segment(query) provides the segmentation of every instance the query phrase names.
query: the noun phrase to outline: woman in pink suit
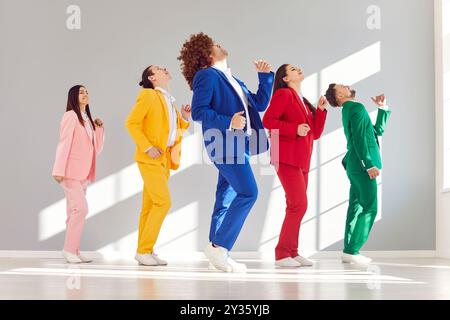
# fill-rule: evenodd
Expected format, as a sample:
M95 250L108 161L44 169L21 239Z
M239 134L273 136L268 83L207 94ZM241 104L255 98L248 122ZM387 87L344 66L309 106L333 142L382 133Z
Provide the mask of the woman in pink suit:
M87 89L81 85L77 85L69 89L67 107L60 124L60 136L52 174L54 178L62 187L66 196L67 206L66 234L63 255L68 263L75 263L90 262L91 260L81 255L79 250L80 240L85 218L88 212L88 206L86 198L86 190L88 182L93 182L95 178L96 157L102 150L104 143L104 130L102 121L97 118L93 122L89 106L89 98Z

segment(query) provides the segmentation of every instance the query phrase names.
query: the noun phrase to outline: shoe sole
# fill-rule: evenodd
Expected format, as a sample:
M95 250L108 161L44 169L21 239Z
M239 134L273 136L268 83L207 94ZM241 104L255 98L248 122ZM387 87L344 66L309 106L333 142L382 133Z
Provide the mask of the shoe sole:
M297 268L301 267L301 265L295 266L291 266L281 265L275 264L276 267L281 268Z
M147 266L158 266L158 264L153 264L149 265L151 264L146 264L139 262L138 261L138 265Z

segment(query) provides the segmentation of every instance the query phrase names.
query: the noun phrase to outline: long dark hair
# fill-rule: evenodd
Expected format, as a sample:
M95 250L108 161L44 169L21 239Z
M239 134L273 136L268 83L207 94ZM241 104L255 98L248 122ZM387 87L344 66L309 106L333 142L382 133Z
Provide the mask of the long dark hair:
M81 85L76 85L69 89L68 95L67 106L66 111L70 111L73 110L77 115L79 121L84 127L84 120L81 114L81 111L79 103L79 94L80 88L86 88L85 86ZM96 129L91 115L89 104L87 105L86 106L86 112L94 130Z
M139 84L141 87L149 89L154 89L154 85L153 84L149 79L149 77L153 75L153 73L151 70L152 65L149 65L142 73L142 79Z
M287 75L287 66L290 64L282 64L277 70L275 74L273 93L273 94L278 90L284 88L288 88L288 84L282 79ZM312 113L316 113L316 109L307 99L303 97L303 100L311 111Z

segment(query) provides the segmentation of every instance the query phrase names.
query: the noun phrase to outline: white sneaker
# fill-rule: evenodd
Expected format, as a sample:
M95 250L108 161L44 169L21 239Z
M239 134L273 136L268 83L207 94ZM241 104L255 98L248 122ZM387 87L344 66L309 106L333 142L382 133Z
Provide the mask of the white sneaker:
M228 258L227 261L230 271L227 272L240 273L246 273L247 271L247 267L245 264L236 262L236 261L230 258ZM214 266L211 262L209 262L208 269L212 271L221 271L215 267Z
M369 258L359 254L355 255L347 254L348 253L343 253L342 256L342 262L345 263L351 263L364 265L368 264L373 260Z
M227 262L229 266L231 266L233 274L234 273L246 273L247 271L247 266L243 263L239 263L234 260L230 257L228 257Z
M210 262L215 268L225 272L230 272L232 271L232 267L228 264L228 251L226 248L220 247L215 247L211 244L213 243L208 243L208 244L204 250L204 255L208 258Z
M89 263L93 261L92 259L88 258L87 257L80 254L79 256L78 254L78 258L83 262L81 263Z
M64 257L65 258L67 263L78 264L83 262L77 255L63 250L62 253Z
M167 265L168 263L168 262L160 258L154 253L151 254L151 255L155 261L156 261L158 265Z
M368 264L373 261L372 260L372 259L368 257L364 256L360 254L360 256L359 254L360 258L365 259L367 264Z
M139 263L140 265L153 266L157 266L158 264L158 262L153 258L152 254L142 254L136 253L135 258Z
M213 271L217 271L218 269L214 267L214 266L210 261L208 264L208 269Z
M290 257L288 257L286 258L280 259L275 261L275 265L279 267L290 268L300 267L301 265L301 263L294 259Z
M297 262L301 264L301 266L313 266L314 262L313 261L306 258L302 256L299 255L293 258L293 259L297 261Z

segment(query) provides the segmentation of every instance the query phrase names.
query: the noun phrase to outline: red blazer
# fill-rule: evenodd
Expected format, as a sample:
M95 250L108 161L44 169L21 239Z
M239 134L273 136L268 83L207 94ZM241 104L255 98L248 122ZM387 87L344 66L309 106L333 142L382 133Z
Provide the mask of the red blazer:
M317 109L314 114L309 107L311 105L307 99L303 99L304 106L300 98L294 89L288 88L283 88L276 91L273 96L263 119L263 123L265 128L269 129L271 146L270 149L271 159L271 163L275 165L279 162L299 167L305 172L309 171L314 139L315 140L319 139L323 131L327 114L326 110ZM298 124L307 123L311 129L306 136L302 137L297 135Z

